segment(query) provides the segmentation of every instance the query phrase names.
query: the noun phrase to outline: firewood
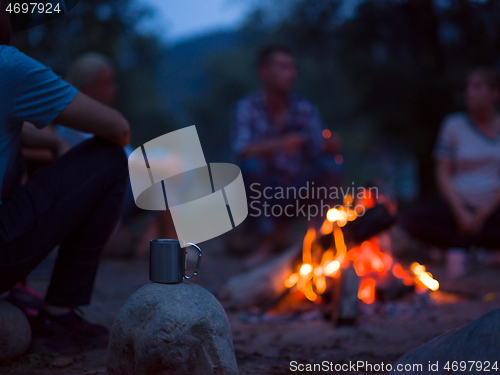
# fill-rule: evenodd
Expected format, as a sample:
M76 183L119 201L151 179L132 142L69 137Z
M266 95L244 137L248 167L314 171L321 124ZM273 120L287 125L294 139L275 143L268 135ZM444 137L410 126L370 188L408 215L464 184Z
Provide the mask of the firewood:
M337 324L351 324L355 322L358 316L358 307L359 301L358 297L359 279L353 267L350 267L346 269L342 269L342 285L340 301L340 306Z
M276 258L254 269L242 274L235 276L228 280L218 295L226 300L225 305L231 308L238 309L245 309L254 306L260 306L280 296L286 289L284 282L291 275L293 265L300 257L302 248L302 244L296 244Z

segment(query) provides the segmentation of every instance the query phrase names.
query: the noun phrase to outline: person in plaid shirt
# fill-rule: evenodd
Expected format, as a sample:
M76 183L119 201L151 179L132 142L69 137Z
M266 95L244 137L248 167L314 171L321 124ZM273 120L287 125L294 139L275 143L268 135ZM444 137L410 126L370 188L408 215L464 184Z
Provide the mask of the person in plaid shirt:
M244 182L251 191L262 190L268 187L292 187L299 188L314 181L315 186L330 186L339 184L339 174L327 159L327 154L336 154L340 148L340 138L324 128L317 108L308 101L292 93L297 74L296 63L292 52L287 46L271 45L262 49L257 60L257 72L262 84L262 90L250 94L236 103L231 120L231 142L232 150L242 170ZM284 231L283 221L271 215L257 215L255 225L261 238L261 246L247 262L248 267L262 262L271 255ZM290 204L286 200L275 202L268 200L269 204Z

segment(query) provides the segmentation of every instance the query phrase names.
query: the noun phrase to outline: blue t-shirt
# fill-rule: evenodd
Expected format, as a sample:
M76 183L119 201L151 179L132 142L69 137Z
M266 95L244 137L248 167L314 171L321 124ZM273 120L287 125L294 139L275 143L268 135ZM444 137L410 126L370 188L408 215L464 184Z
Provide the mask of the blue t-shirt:
M77 93L77 89L63 80L49 68L22 53L12 46L0 45L0 189L1 193L4 180L14 166L16 158L19 154L21 130L24 121L32 123L38 128L42 128L52 122L65 107L73 100Z

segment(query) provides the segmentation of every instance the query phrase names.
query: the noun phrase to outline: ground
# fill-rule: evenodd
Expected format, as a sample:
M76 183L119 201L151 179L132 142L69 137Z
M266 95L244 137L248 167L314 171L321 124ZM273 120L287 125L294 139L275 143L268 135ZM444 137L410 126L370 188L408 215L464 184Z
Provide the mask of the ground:
M312 364L324 361L335 363L346 363L359 360L371 363L394 363L402 354L440 334L469 322L492 310L500 307L500 274L498 268L486 267L477 268L468 276L456 281L447 281L442 266L435 266L430 269L441 284L441 289L450 293L437 293L432 298L433 302L423 307L415 304L387 304L379 306L378 310L372 306L364 306L361 310L363 314L356 325L335 327L328 321L314 315L293 321L279 321L255 323L244 322L239 312L227 311L239 368L241 375L260 374L264 375L297 373L290 370L290 362L295 360L299 364ZM111 328L115 317L129 296L148 281L148 259L103 259L99 270L92 304L83 309L88 320L101 323ZM106 374L106 350L102 349L83 353L70 358L59 358L41 353L28 354L15 362L0 366L0 374L81 375ZM203 244L204 252L201 270L196 282L213 292L229 277L242 271L242 259L225 252L221 241L216 239ZM43 267L28 280L31 286L41 291L47 287L48 273ZM365 375L372 372L358 372Z

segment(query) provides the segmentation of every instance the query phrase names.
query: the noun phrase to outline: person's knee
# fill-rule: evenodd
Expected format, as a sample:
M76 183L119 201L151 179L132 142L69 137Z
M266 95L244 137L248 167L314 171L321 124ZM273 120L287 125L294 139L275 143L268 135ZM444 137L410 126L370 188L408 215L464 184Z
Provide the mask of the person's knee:
M112 145L108 151L108 159L113 171L115 176L124 183L126 183L128 175L128 161L124 150L118 146Z
M87 158L89 162L94 163L96 170L100 170L106 174L106 179L111 179L118 180L125 183L128 175L128 161L124 150L119 146L100 138L95 137L82 143L78 147L80 152Z

